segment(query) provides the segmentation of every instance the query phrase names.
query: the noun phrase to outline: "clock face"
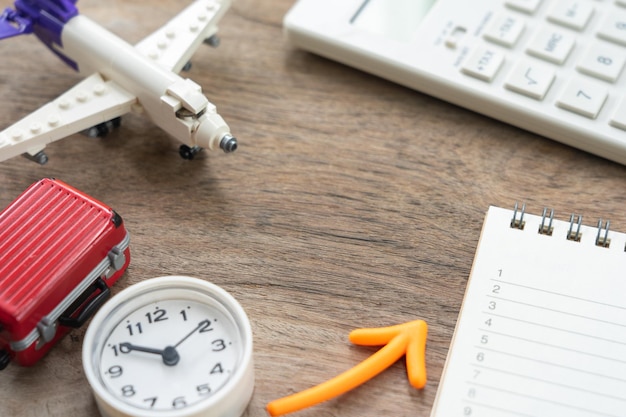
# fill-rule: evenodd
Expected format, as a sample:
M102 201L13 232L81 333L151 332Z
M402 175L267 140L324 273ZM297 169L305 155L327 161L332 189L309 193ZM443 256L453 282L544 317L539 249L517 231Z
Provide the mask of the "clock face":
M103 385L114 397L136 408L157 411L169 411L183 409L208 399L222 388L236 371L242 347L240 332L227 311L212 299L197 300L181 298L159 300L145 304L116 320L109 334L103 340L99 361L96 365Z
M184 408L210 397L222 387L236 370L240 340L236 327L226 314L219 307L184 299L158 301L142 306L119 321L104 342L99 368L102 381L109 392L123 401L136 407L154 410L170 410Z
M125 289L108 301L94 316L85 335L82 358L86 377L93 390L102 417L176 417L239 416L243 414L253 394L254 382L252 330L244 310L234 298L220 287L200 279L181 276L169 276L144 280Z

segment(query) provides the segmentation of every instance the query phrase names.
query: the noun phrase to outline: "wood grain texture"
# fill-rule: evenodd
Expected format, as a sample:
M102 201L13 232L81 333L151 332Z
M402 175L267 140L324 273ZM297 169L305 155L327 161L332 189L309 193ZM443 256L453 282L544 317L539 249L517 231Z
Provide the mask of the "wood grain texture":
M346 336L354 328L385 326L423 318L430 325L427 352L428 385L421 392L410 387L402 361L363 387L296 415L304 417L429 416L469 274L484 215L490 204L511 208L515 201L526 201L529 212L540 213L545 205L555 208L558 218L566 219L571 212L584 213L585 224L594 224L599 217L611 219L612 228L626 232L626 168L336 63L292 48L283 40L281 22L294 0L236 0L220 26L221 47L200 49L187 76L200 84L241 142L236 154L206 153L192 162L178 158L178 143L139 115L126 116L121 128L102 141L76 135L47 147L50 162L42 167L18 157L0 164L0 207L4 207L32 183L43 177L56 177L114 207L122 215L131 234L132 261L127 273L114 288L114 292L147 278L177 274L196 276L222 286L239 300L251 319L255 340L256 390L246 416L264 416L267 402L321 383L369 357L377 349L352 346ZM16 417L53 416L78 417L98 415L81 367L80 354L84 329L74 331L33 368L21 368L13 364L0 374L0 415ZM74 85L80 79L33 38L25 37L0 42L0 126L7 126ZM162 24L182 6L178 1L82 0L81 12L134 43Z

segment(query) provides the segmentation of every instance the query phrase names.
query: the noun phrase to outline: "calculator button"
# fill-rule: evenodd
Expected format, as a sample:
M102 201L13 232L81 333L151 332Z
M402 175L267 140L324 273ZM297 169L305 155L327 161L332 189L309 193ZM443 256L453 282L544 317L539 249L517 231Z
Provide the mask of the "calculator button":
M617 109L615 113L612 117L610 121L610 125L619 129L626 130L626 98L624 98Z
M547 17L549 21L572 29L579 30L583 30L591 18L594 11L593 5L582 1L567 1L559 0L548 13Z
M600 27L597 36L603 39L622 45L626 46L626 12L616 12L609 14Z
M616 81L623 69L626 59L626 51L622 48L606 45L591 45L587 52L583 56L581 60L576 67L579 72L607 81L612 82Z
M557 106L564 109L587 117L593 119L597 116L605 102L608 95L608 91L605 87L580 79L575 79L570 81L557 101Z
M508 0L504 2L506 6L512 9L523 12L528 14L532 14L536 12L541 4L543 0Z
M464 74L469 75L484 81L491 81L496 76L504 61L504 55L496 50L491 48L482 47L475 50L470 56L463 66L462 71Z
M526 52L531 55L556 64L560 64L564 63L574 46L575 42L574 37L559 31L548 28L540 31L531 41Z
M499 16L495 18L486 30L483 36L486 40L499 44L506 47L512 47L516 44L524 30L524 23L518 16L505 15L507 16Z
M510 90L538 100L542 100L552 84L555 78L555 70L548 66L529 62L520 62L513 69L505 83L505 87Z

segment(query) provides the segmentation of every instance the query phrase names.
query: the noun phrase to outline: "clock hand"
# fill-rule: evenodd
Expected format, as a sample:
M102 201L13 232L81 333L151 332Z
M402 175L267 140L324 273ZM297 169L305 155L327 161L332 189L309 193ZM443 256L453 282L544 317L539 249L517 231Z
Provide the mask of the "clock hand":
M138 351L148 353L161 355L164 364L168 366L174 366L179 362L180 358L176 348L198 330L210 323L210 320L202 320L196 327L173 346L167 346L164 350L154 348L136 345L126 342L120 344L120 346L129 350L130 351Z
M169 346L162 350L153 348L135 345L126 342L120 344L120 346L129 350L130 351L134 351L132 350L148 353L157 354L161 356L165 365L172 366L176 365L179 361L180 358L177 351L176 351L175 347Z
M211 322L207 319L202 321L190 332L185 336L177 343L174 346L175 349L177 347L182 343L197 331L204 326L205 326Z

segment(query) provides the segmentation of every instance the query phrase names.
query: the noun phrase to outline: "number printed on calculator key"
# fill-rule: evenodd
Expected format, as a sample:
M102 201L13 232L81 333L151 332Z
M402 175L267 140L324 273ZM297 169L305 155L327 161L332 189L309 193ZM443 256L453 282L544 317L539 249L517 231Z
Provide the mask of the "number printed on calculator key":
M577 70L582 73L607 81L612 82L616 81L622 72L626 60L626 56L623 49L609 45L603 45L595 44L590 46L577 65Z
M626 47L626 11L619 11L621 12L610 13L605 19L598 32L598 37Z
M557 101L558 108L559 107L592 119L596 118L605 102L608 95L608 89L602 86L580 79L573 79L568 84L563 92Z

